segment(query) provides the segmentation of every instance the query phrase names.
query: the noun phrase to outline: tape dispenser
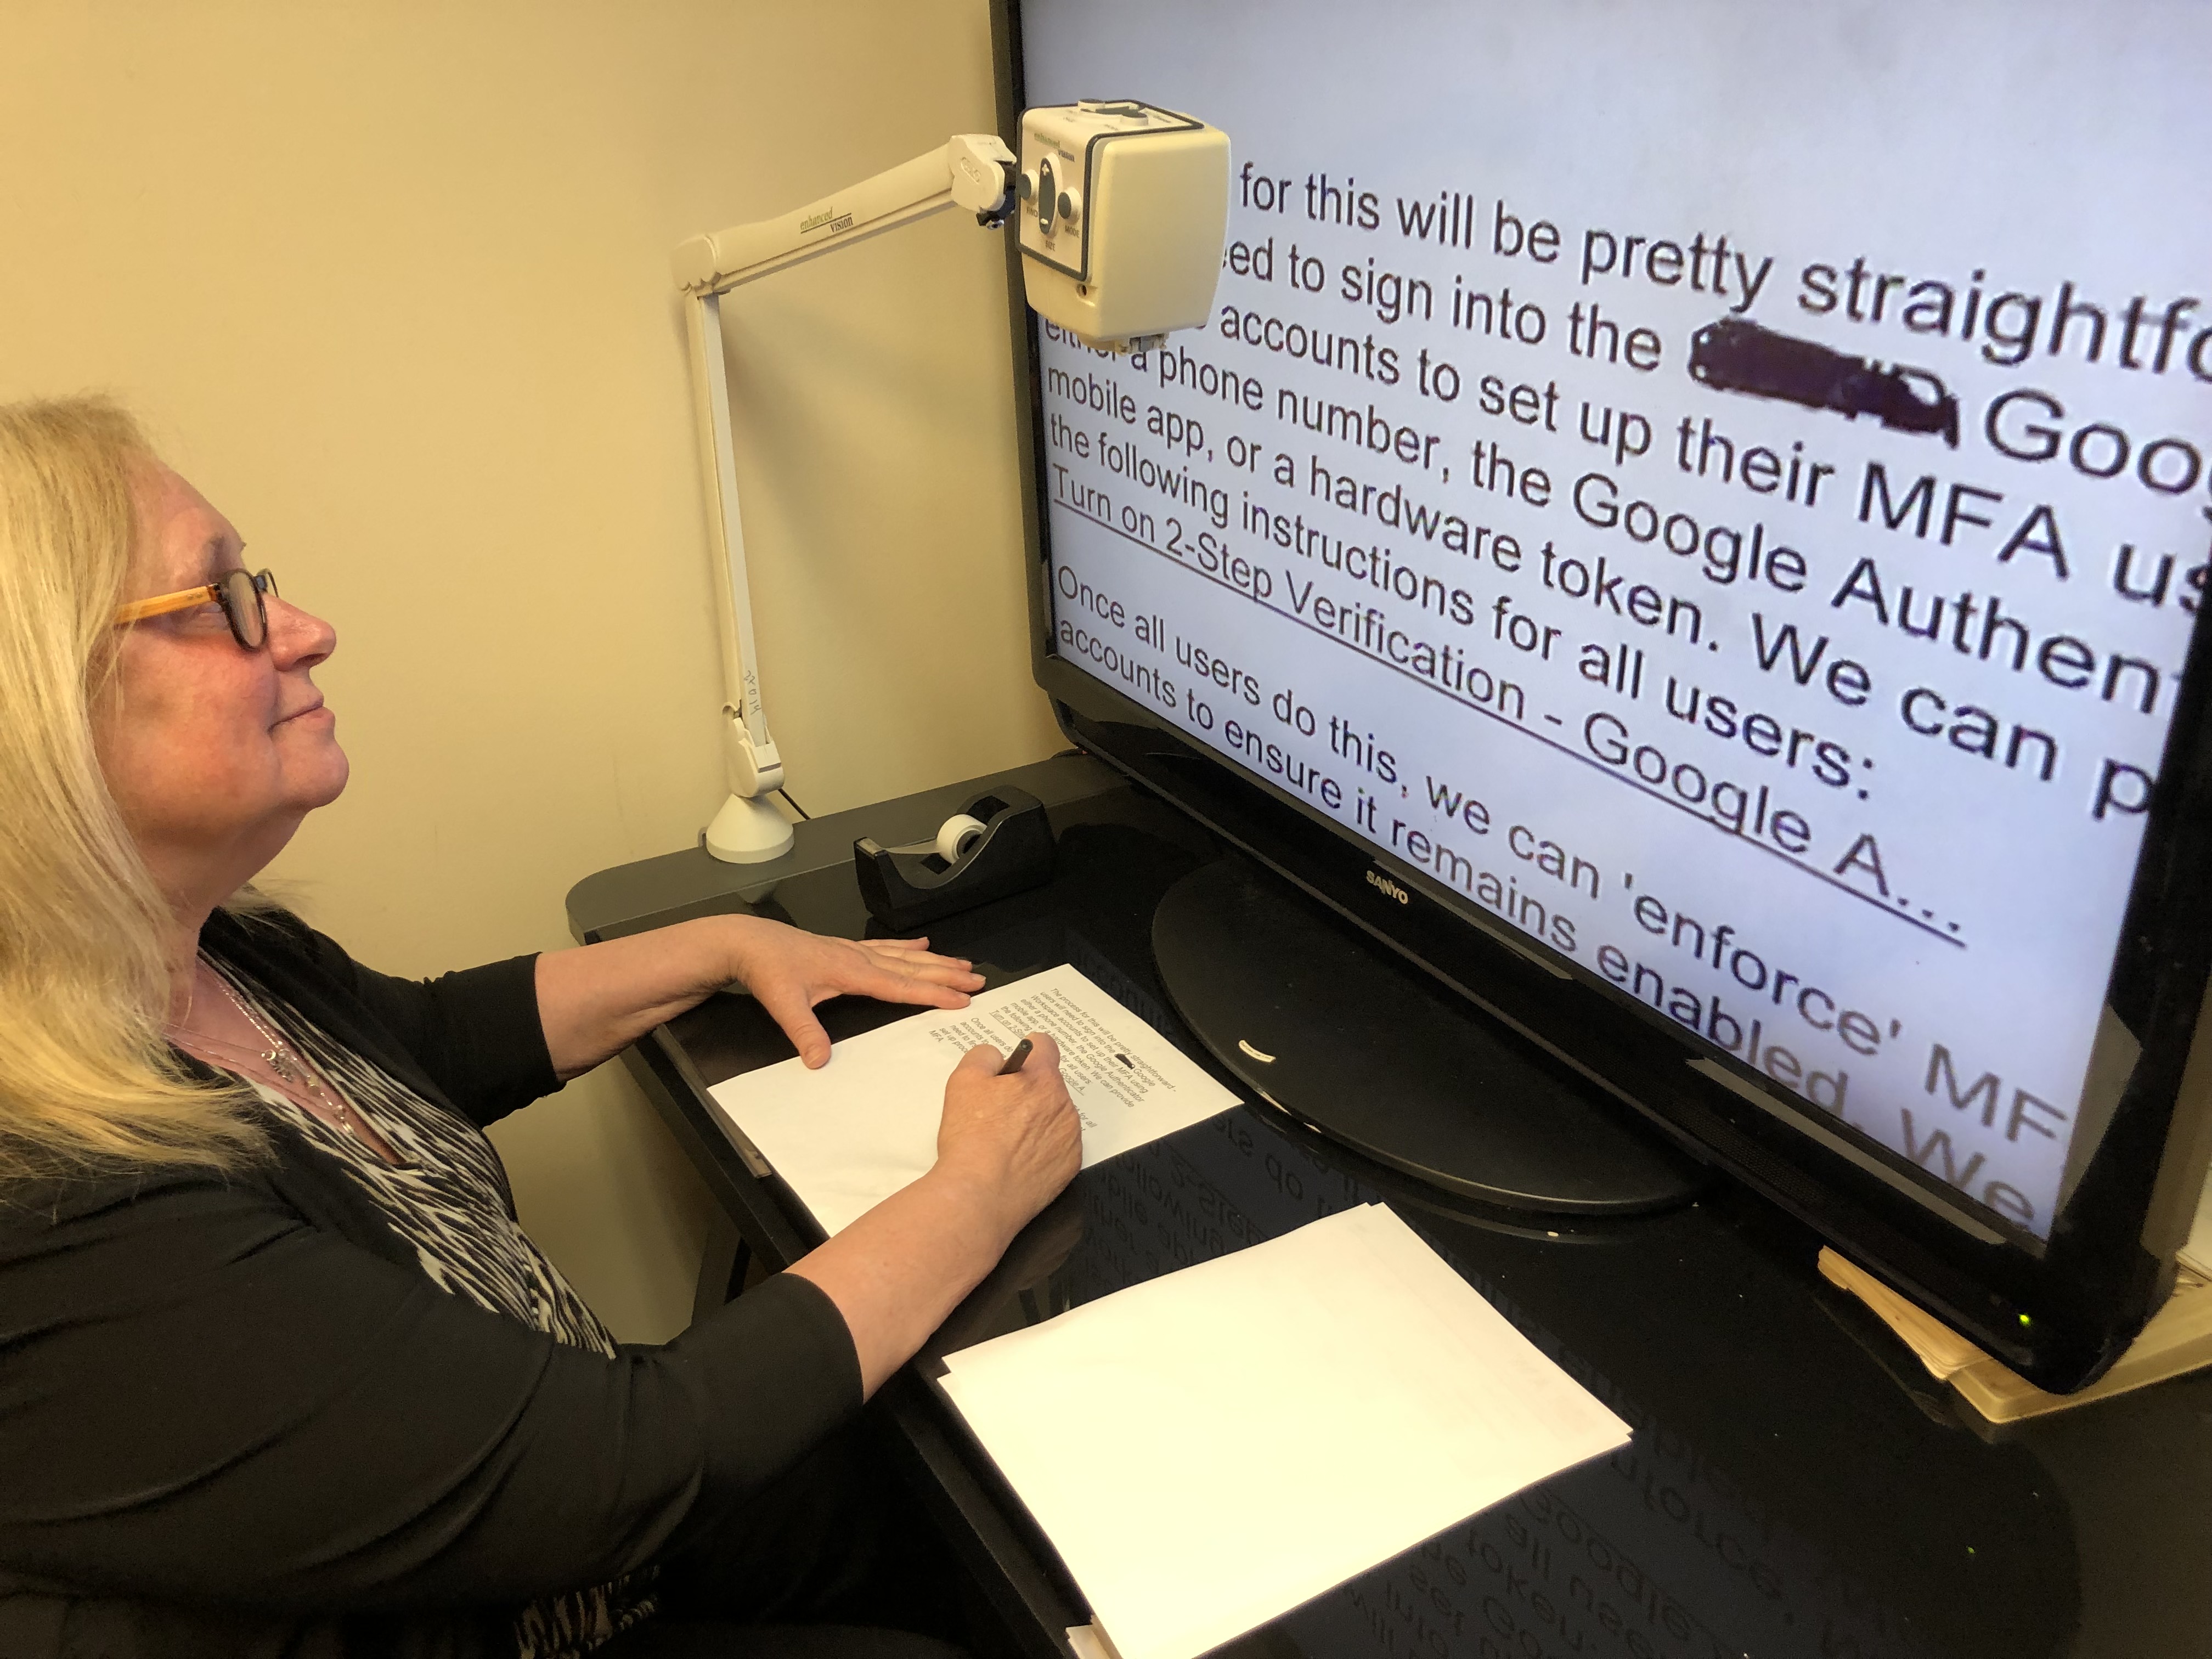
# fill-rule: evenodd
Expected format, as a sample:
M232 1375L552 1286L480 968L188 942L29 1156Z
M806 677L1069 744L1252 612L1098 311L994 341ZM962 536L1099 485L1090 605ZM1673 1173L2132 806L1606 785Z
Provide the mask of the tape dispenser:
M1054 839L1045 808L1034 796L1018 788L1002 787L975 795L942 824L933 839L888 848L872 837L861 837L853 845L858 884L867 908L880 922L895 930L908 929L1044 884L1053 873Z

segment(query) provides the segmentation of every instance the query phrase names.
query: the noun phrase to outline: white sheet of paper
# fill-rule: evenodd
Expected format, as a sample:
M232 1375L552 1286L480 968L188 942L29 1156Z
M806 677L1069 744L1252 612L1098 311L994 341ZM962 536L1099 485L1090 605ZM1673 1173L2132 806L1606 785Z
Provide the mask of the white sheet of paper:
M1156 1279L948 1357L943 1386L1066 1562L1121 1659L1188 1659L1268 1621L1528 1486L1626 1442L1628 1427L1532 1344L1387 1207L1349 1209L1266 1243Z
M2179 1254L2182 1263L2201 1276L2212 1278L2212 1172L2208 1172L2207 1181L2200 1196L2192 1226L2187 1239Z
M1179 1130L1238 1103L1237 1097L1073 966L1062 965L975 997L965 1010L920 1014L836 1044L826 1066L810 1073L797 1058L729 1079L709 1091L717 1111L757 1149L832 1236L932 1165L946 1079L962 1054L982 1042L1008 1052L1027 1032L1045 1030L1060 1044L1064 1079L1083 1124L1084 1167Z

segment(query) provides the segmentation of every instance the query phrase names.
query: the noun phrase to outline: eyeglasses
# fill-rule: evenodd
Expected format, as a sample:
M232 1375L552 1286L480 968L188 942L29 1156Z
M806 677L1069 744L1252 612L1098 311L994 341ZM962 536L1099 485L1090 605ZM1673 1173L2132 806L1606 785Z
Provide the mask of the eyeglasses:
M114 624L118 626L212 603L221 606L237 644L249 651L259 649L266 641L268 630L264 596L279 592L271 570L249 574L241 568L228 571L206 585L126 603L115 611Z

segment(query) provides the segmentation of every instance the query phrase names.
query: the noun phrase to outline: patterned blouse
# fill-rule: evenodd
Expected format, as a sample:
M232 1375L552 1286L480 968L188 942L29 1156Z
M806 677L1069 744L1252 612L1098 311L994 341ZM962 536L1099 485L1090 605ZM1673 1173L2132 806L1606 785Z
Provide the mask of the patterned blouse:
M337 1161L415 1254L422 1271L441 1290L546 1334L563 1344L612 1358L617 1340L557 1268L527 1237L514 1216L510 1191L497 1153L478 1127L438 1106L328 1036L295 1009L228 966L211 963L255 1019L281 1035L315 1067L322 1080L380 1135L402 1160L396 1167L353 1136L303 1109L281 1092L248 1076L230 1073L313 1146ZM654 1612L652 1568L600 1585L541 1597L519 1612L514 1626L518 1659L570 1659L595 1649Z

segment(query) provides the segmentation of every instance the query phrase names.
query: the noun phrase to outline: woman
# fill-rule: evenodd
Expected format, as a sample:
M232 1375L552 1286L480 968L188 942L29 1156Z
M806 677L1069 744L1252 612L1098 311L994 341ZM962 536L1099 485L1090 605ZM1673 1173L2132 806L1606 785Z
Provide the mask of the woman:
M0 1659L239 1655L539 1656L907 1651L889 1636L685 1631L668 1608L714 1602L733 1624L788 1617L852 1565L816 1469L839 1429L975 1285L1078 1166L1079 1130L1048 1039L1009 1078L988 1048L969 1053L949 1079L935 1168L810 1255L662 1348L623 1350L520 1230L483 1127L728 983L750 989L815 1066L830 1054L812 1005L842 993L957 1008L981 980L920 942L852 944L735 916L413 982L379 975L246 890L310 811L339 795L348 767L311 672L334 648L333 630L244 568L240 536L108 404L77 400L0 407Z

